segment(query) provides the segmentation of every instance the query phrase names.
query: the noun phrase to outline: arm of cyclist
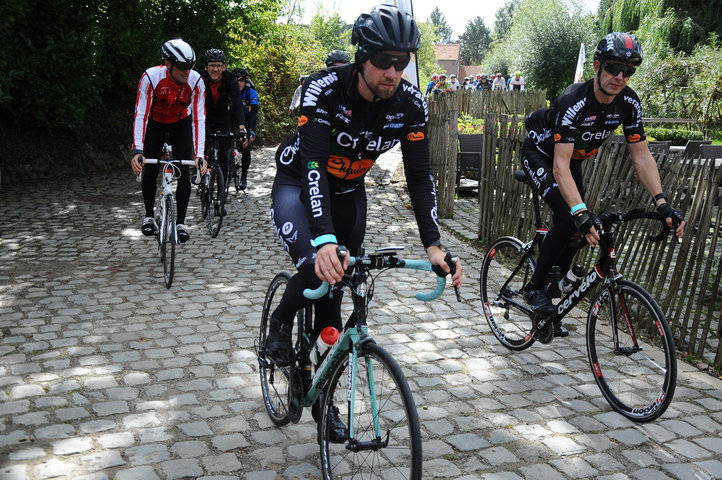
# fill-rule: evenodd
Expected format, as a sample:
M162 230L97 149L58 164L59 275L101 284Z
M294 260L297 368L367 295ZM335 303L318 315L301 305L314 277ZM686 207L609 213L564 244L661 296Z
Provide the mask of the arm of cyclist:
M143 164L145 160L145 158L142 153L135 153L131 159L131 167L134 174L137 175L142 171Z
M556 143L554 149L553 174L562 195L570 209L584 203L571 173L570 164L574 145L571 143ZM576 228L584 235L587 242L592 248L598 245L600 238L598 230L599 225L594 214L584 207L573 213Z
M338 246L336 243L328 243L318 248L315 260L315 272L319 279L333 285L341 281L342 277L350 262L350 256L346 255L341 263L336 250Z
M633 165L641 183L653 198L659 194L663 194L660 177L657 165L649 150L646 140L641 142L633 143L627 145L629 151L633 161ZM675 209L667 202L666 195L655 199L655 206L658 212L666 217L666 223L671 228L675 228L675 234L679 239L683 236L686 223L681 212Z

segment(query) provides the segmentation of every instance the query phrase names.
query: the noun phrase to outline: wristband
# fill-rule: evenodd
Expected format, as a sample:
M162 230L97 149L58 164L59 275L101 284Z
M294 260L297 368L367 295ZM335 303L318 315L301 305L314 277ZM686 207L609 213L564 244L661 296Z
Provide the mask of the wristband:
M319 248L319 247L324 245L330 243L338 244L336 236L332 234L325 234L318 237L313 240L313 244L315 248Z
M571 208L571 215L573 215L577 212L584 209L587 209L587 207L585 203L579 203Z
M655 204L658 200L663 199L666 201L668 201L668 196L663 192L661 192L654 196L653 199L653 200Z

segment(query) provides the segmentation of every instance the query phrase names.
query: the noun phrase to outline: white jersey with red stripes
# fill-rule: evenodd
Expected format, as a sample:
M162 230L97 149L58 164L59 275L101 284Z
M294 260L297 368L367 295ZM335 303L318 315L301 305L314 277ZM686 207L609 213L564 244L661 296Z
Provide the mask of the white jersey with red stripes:
M204 154L205 142L205 85L199 73L194 70L190 70L187 82L179 85L171 79L166 66L156 66L148 69L143 74L139 83L135 108L133 139L133 150L143 151L146 127L149 119L166 124L174 123L192 115L193 119L193 137L195 149L195 156L202 158Z

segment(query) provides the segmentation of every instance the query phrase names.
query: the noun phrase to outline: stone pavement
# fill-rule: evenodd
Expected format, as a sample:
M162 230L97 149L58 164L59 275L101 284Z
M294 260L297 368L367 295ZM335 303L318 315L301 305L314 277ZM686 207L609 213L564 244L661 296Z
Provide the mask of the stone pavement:
M129 171L29 188L2 188L0 198L4 217L0 234L0 480L59 478L85 480L145 480L186 478L263 480L320 477L320 467L313 420L307 411L299 424L278 428L270 423L262 403L254 346L265 290L274 273L293 268L272 233L268 212L274 149L258 149L249 190L233 200L219 237L213 240L199 227L197 198L193 195L187 223L191 224L191 241L179 247L174 285L167 291L153 241L139 234L142 211L140 188ZM663 417L651 424L637 425L612 412L593 381L586 357L582 312L568 322L570 337L514 353L497 344L484 321L478 296L479 252L446 231L442 242L462 257L466 278L460 305L450 290L437 301L426 305L412 298L414 290L434 281L420 273L381 276L370 317L377 341L392 351L407 375L420 412L424 442L424 478L449 479L703 479L722 478L722 382L681 362L675 401ZM370 219L367 248L393 243L406 244L408 257L423 257L413 217L390 184L399 152L383 157L368 182ZM477 212L473 199L461 199L456 220L443 222L459 234L473 239Z

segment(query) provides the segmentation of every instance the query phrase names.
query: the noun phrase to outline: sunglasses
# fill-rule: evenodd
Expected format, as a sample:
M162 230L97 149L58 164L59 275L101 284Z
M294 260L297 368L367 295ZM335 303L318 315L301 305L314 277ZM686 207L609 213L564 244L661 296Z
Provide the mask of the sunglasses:
M633 66L626 65L619 63L604 63L603 66L604 70L614 76L617 76L620 72L624 75L622 76L627 78L632 76L636 72L636 68Z
M403 71L407 67L410 62L410 55L401 56L393 55L382 52L379 52L370 57L370 63L377 68L384 70L388 69L389 67L393 65L396 71Z
M180 70L183 71L189 71L193 68L194 64L190 63L183 62L179 62L172 66L174 66Z

